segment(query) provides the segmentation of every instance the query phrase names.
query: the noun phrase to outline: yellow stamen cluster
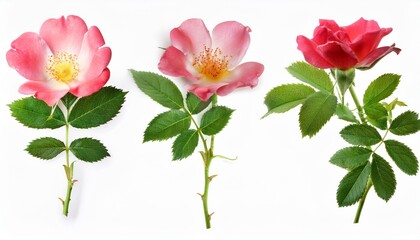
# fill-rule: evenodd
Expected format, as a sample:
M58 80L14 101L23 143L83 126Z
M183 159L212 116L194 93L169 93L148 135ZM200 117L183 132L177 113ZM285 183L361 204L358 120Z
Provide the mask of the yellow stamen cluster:
M200 52L200 54L194 58L193 65L199 73L203 75L209 80L213 81L217 81L229 74L228 67L229 61L229 57L222 54L222 52L219 48L213 49L204 46L204 51Z
M47 71L50 75L53 78L57 81L65 83L68 83L76 79L79 73L79 66L77 60L77 55L73 54L70 54L66 52L59 52L55 55L49 56L47 67Z

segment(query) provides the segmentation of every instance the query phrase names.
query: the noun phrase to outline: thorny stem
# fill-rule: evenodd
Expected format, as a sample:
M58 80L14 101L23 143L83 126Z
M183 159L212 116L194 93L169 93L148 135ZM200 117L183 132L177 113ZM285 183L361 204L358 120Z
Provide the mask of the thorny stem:
M209 229L211 228L211 217L213 213L209 213L208 206L208 200L209 186L211 181L216 175L209 176L209 172L210 166L212 161L215 156L213 155L214 149L214 136L211 136L210 144L210 148L209 148L202 132L199 126L195 120L190 112L185 108L183 110L189 114L191 120L195 126L197 130L198 135L202 142L204 148L204 152L200 152L202 156L203 160L204 168L204 189L203 194L199 194L202 200L203 208L205 219L206 228ZM212 101L212 107L216 106L217 100Z
M64 166L65 171L67 180L68 181L67 188L66 196L64 202L62 199L63 207L63 215L68 216L70 202L71 198L71 194L73 186L76 181L77 180L73 180L73 171L74 163L70 164L69 153L70 149L69 148L69 126L68 117L71 109L67 109L66 114L66 123L65 127L66 131L65 138L65 147L66 159L66 163Z
M365 190L359 202L358 208L356 214L354 221L354 223L358 223L359 221L360 216L363 209L364 203L366 199L368 193L372 185L372 182L370 178L369 179L365 188ZM364 115L363 109L360 103L354 90L354 89L353 85L350 85L349 90L353 99L354 102L357 108L359 117L363 124L367 125L367 121Z

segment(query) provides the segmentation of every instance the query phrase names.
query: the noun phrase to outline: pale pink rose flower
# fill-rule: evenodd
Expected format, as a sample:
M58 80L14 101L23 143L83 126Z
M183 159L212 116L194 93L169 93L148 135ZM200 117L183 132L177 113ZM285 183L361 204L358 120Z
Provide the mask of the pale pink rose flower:
M168 75L176 77L185 77L189 82L187 85L187 90L193 93L202 100L206 101L214 94L222 96L229 94L237 88L250 86L252 88L258 84L258 79L264 70L264 66L256 62L248 62L239 64L243 58L249 46L251 29L235 21L222 22L214 28L211 37L209 32L204 23L201 19L190 19L183 22L178 28L174 28L170 33L172 46L168 47L161 58L158 67L161 72Z
M108 47L104 47L105 42L101 33L96 26L88 28L84 21L78 16L68 16L67 18L51 19L46 20L41 27L39 33L29 32L24 33L11 43L11 47L6 56L9 66L13 68L21 75L29 81L20 86L19 92L23 94L31 95L46 102L50 106L56 104L63 96L69 92L78 97L84 97L92 94L100 90L110 77L110 72L107 67L111 58L111 49Z

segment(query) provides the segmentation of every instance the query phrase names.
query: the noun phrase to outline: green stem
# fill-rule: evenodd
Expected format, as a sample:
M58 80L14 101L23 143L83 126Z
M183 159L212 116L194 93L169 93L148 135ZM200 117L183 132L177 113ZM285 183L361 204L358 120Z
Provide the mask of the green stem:
M66 216L68 216L70 200L71 200L71 194L73 186L73 181L68 181L67 192L66 197L63 204L63 214Z
M201 195L203 206L204 214L205 218L206 228L209 229L211 228L211 215L213 214L209 214L208 207L208 199L209 185L212 178L209 175L209 171L210 165L212 158L212 156L207 153L207 154L204 155L205 157L204 161L205 165L204 173L205 179L204 191L203 195Z
M65 138L65 145L66 159L66 163L64 166L65 171L68 183L67 188L66 197L64 201L63 202L63 215L68 216L70 202L72 189L75 181L73 179L73 164L70 164L69 153L70 152L69 145L69 122L68 124L69 109L67 109L66 119L66 123L65 127L66 131Z
M188 114L191 120L195 126L200 139L201 139L204 148L204 152L201 153L203 159L204 167L204 189L203 194L199 194L202 200L203 208L205 218L206 228L209 229L211 228L211 217L213 213L209 213L208 208L208 199L209 187L211 180L217 175L210 176L209 171L212 160L214 157L213 153L214 151L214 136L211 136L210 144L210 148L209 148L202 132L199 126L190 112L184 107L184 111ZM214 97L212 103L212 107L216 106L217 102L217 98Z
M369 179L365 188L365 191L362 196L359 202L358 208L356 214L354 221L354 223L358 223L359 221L360 216L363 209L364 203L366 199L368 193L372 185L372 182L370 178ZM364 115L363 107L361 105L358 99L354 89L353 85L350 85L349 90L353 99L354 102L357 108L359 117L363 124L367 125L367 121Z
M361 213L368 193L370 189L372 186L372 182L370 178L369 178L368 182L362 197L360 201L359 202L358 208L356 214L354 221L354 223L358 223L360 218Z
M354 89L353 85L350 85L349 90L350 92L354 102L357 108L359 117L363 124L367 124L367 121L364 115L363 109L358 99Z

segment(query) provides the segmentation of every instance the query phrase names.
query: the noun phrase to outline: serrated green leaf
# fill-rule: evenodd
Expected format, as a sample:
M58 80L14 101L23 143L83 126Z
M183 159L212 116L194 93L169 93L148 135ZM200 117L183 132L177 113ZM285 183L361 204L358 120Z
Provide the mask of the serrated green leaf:
M156 116L149 124L144 133L144 142L151 141L160 141L168 139L173 137L189 129L191 124L191 120L188 114L182 111L178 110L169 110L171 111L164 112Z
M395 192L396 188L396 181L394 173L389 163L380 156L374 153L372 158L371 171L371 177L373 184L375 190L378 196L384 200L387 201L392 197Z
M47 128L51 129L55 129L61 127L65 125L65 118L60 108L56 107L51 117L52 108L47 105L44 101L37 99L33 97L27 97L22 99L15 101L8 105L12 113L12 116L18 121L24 125L31 128L42 129Z
M131 69L130 71L135 82L141 91L158 103L165 107L176 110L184 107L183 97L180 91L176 85L172 81L165 77L155 73L149 72L136 71Z
M368 87L365 92L363 99L364 105L369 105L375 103L377 103L391 95L397 87L400 81L400 75L392 74L384 74L379 77L372 82Z
M396 135L407 135L415 133L420 130L420 121L418 118L418 114L412 111L407 111L401 114L393 120L390 126L390 132L391 132Z
M350 109L345 105L341 103L338 103L337 106L335 113L339 119L340 119L351 122L357 123L358 121Z
M378 143L382 140L382 138L378 131L373 127L368 125L353 124L347 126L340 131L340 134L343 139L349 143L353 145L356 145L371 146Z
M296 62L291 65L287 67L287 71L293 76L299 80L308 84L318 89L319 90L328 92L333 94L333 84L327 73L323 70L315 67L304 62L300 61L301 62Z
M262 117L265 117L273 113L283 113L301 104L305 101L307 97L315 92L313 88L303 84L287 84L276 87L269 92L266 96L264 102L268 109L268 112Z
M77 97L70 93L70 92L65 95L65 96L61 98L61 101L67 109L71 109L69 108L74 104L77 99Z
M42 138L36 139L30 142L26 149L24 149L33 156L41 159L48 160L52 159L65 150L65 146L63 142L57 139L50 137L44 137Z
M340 182L337 192L337 200L339 207L343 207L352 205L359 201L363 194L365 190L369 177L371 170L370 162L366 162L366 164L358 167L348 173L344 177Z
M212 98L210 98L206 101L205 102L200 99L194 94L188 91L186 99L187 107L191 114L197 114L204 110L212 101Z
M307 136L311 137L315 135L325 124L332 117L335 112L337 105L337 98L333 95L323 92L316 92L308 97L302 106L300 110L299 117L300 129L303 137Z
M71 142L70 146L69 148L72 153L79 159L86 162L95 162L99 161L108 156L110 156L106 148L99 140L90 138L80 138Z
M417 172L419 167L417 158L409 147L402 143L394 140L387 140L383 143L385 143L385 147L387 152L391 158L401 170L405 173L409 175L416 175Z
M90 128L99 126L106 123L114 118L119 112L125 100L125 95L128 93L121 90L113 87L103 87L102 89L95 93L89 96L81 98L74 106L68 118L70 125L76 128Z
M196 130L187 130L179 135L175 140L172 147L173 159L174 160L180 160L189 156L193 153L198 144L199 139L198 134Z
M220 132L227 124L230 118L230 117L234 110L231 109L224 106L215 106L210 109L206 112L204 113L200 123L200 127L202 131L203 134L208 135L214 135Z
M388 112L387 110L382 104L378 103L374 103L369 105L364 106L364 109L367 116L367 120L373 125L383 130L387 129L387 124Z
M338 151L331 157L330 161L331 163L343 168L348 169L353 169L360 166L365 164L368 160L372 154L372 150L362 147L347 147Z

